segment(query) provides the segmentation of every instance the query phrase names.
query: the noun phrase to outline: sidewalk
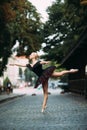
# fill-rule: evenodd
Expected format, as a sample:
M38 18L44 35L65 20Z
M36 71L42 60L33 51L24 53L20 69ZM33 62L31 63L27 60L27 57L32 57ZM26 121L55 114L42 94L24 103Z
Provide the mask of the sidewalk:
M6 94L1 94L0 97L0 103L2 103L9 100L19 97L24 96L24 94L16 94L12 93L8 94L4 93Z

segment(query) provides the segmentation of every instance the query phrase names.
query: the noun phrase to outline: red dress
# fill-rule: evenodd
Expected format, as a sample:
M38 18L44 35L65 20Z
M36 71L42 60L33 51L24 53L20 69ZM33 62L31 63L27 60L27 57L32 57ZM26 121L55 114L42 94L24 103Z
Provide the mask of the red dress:
M35 63L33 67L29 64L26 65L29 69L33 71L38 77L38 79L37 80L34 88L37 88L40 84L44 84L47 80L48 82L48 80L51 76L53 72L56 68L57 67L53 66L48 67L45 69L42 68L42 63L41 65L39 60L37 63Z

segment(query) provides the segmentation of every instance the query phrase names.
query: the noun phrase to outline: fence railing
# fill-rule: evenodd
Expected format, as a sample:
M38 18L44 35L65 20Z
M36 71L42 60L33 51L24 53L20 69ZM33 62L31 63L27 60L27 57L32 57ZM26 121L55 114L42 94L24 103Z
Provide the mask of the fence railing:
M86 98L87 96L87 79L80 79L76 80L70 80L69 83L69 91L73 92L78 93L85 96Z

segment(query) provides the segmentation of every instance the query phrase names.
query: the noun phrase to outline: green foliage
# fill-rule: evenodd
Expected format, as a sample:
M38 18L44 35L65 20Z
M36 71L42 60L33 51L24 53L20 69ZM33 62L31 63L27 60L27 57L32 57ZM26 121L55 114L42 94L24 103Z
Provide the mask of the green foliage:
M19 76L22 78L23 73L22 68L19 68Z
M32 78L33 76L36 80L37 77L34 73L27 68L26 68L24 72L25 77L25 81L28 82L32 82Z
M29 69L27 67L24 72L25 77L25 81L28 82L29 82L30 74Z
M44 28L43 32L44 36L44 42L46 43L46 47L43 48L43 49L46 53L46 59L49 59L57 61L60 64L63 59L72 49L77 43L78 40L84 30L87 26L87 6L84 6L80 5L80 1L78 0L64 0L64 2L61 2L61 0L56 0L56 1L52 6L48 7L47 11L49 16L49 17L48 21L44 24Z
M6 77L3 82L3 86L6 87L8 82L10 82L11 83L8 77Z
M0 1L0 58L2 58L2 61L0 61L0 74L1 76L4 69L6 64L7 64L8 58L12 53L12 48L15 44L16 42L17 39L20 43L19 48L17 48L18 55L24 55L24 54L28 55L33 51L37 51L41 47L41 43L42 37L40 32L41 28L41 25L39 13L37 13L37 11L35 7L27 0L2 0L4 1ZM26 48L28 49L25 49Z

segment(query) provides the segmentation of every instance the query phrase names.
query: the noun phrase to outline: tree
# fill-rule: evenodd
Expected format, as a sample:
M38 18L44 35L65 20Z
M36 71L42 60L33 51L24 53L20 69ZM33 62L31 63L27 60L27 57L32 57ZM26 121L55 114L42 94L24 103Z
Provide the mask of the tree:
M24 54L29 55L32 51L39 50L39 49L41 45L41 38L42 40L40 33L41 25L40 18L39 14L34 6L27 0L2 0L4 1L0 1L0 59L1 57L0 64L0 75L2 75L2 73L7 64L8 58L12 53L12 47L15 45L16 41L17 40L18 40L20 44L16 51L18 52L18 55L22 55Z
M11 82L7 76L4 80L3 85L6 89L7 85L7 83L10 82L11 84Z
M79 0L75 1L75 0L68 1L70 0L64 0L64 2L61 2L61 0L56 0L56 2L54 2L52 6L48 7L47 12L49 16L49 17L48 21L44 24L43 35L44 33L44 42L46 43L46 47L43 48L43 49L46 53L46 54L45 58L48 59L54 60L60 64L63 59L72 48L76 45L78 40L81 35L81 34L87 26L87 6L84 7L80 5L80 4Z
M27 67L24 72L25 78L25 82L31 82L32 84L32 77L33 79L33 76L36 81L37 77L34 73L35 72L30 71Z
M26 68L24 72L25 78L26 83L27 82L31 81L30 77L31 78L30 72L28 68Z

